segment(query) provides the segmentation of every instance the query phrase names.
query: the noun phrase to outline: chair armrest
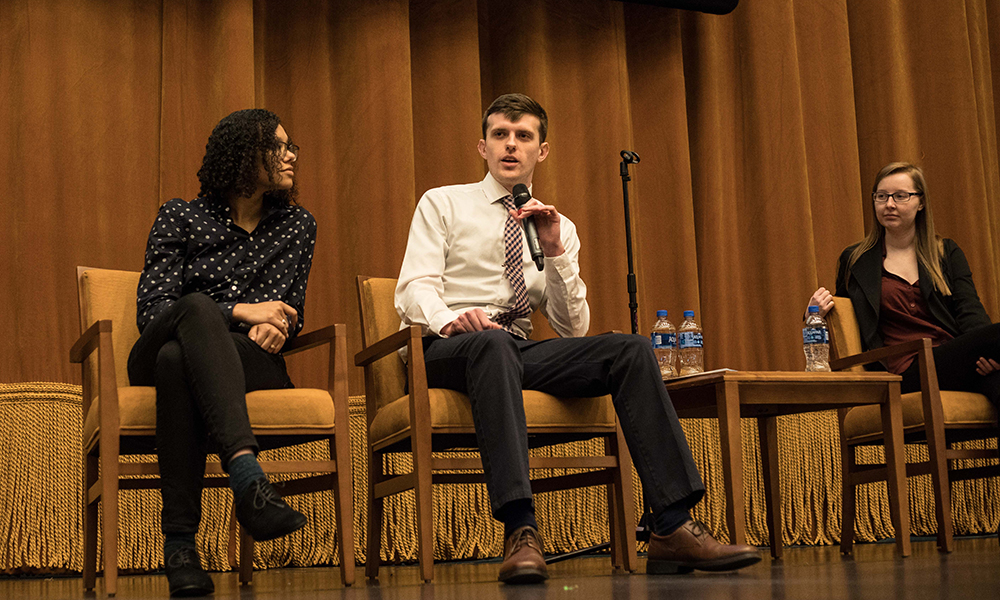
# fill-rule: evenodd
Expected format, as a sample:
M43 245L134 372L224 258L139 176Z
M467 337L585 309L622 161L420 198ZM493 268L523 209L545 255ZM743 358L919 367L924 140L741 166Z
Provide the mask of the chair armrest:
M87 329L74 344L70 351L70 361L73 363L80 363L97 348L100 333L112 331L112 320L99 320Z
M923 347L925 338L884 347L831 361L830 364L831 370L838 371L853 366L867 364L879 361L890 357L912 352L919 352Z
M419 329L419 326L410 325L412 326L398 331L378 341L359 352L355 356L355 365L363 367L368 365L375 361L380 359L406 345L411 338L413 328Z
M299 335L288 344L282 354L288 355L306 350L325 344L330 343L338 337L345 335L344 330L347 326L343 324L334 324L323 328Z

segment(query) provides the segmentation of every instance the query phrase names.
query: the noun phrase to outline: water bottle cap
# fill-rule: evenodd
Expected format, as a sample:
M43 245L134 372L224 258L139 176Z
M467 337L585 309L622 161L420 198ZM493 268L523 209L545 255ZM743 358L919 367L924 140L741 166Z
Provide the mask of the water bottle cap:
M819 312L819 306L815 305L810 305L808 308L808 313L813 314L818 314Z
M656 313L657 318L667 318L668 314L668 310L657 310Z
M683 314L685 318L690 318L694 317L694 313L695 314L693 310L684 310Z

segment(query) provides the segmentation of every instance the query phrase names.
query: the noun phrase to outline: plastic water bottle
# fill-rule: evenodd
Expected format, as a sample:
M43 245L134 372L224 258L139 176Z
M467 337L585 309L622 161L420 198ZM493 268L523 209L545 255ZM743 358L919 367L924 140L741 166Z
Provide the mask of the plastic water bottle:
M693 310L684 310L684 320L678 328L679 364L679 375L682 376L700 373L704 372L703 359L703 344L702 329L695 320Z
M668 310L658 310L656 314L657 320L652 330L651 341L659 366L662 379L674 378L677 374L675 366L675 358L677 345L676 330L667 318Z
M803 346L806 359L806 371L813 372L827 372L831 371L828 360L829 354L829 336L826 322L819 314L819 306L812 305L808 307L808 314L803 329Z

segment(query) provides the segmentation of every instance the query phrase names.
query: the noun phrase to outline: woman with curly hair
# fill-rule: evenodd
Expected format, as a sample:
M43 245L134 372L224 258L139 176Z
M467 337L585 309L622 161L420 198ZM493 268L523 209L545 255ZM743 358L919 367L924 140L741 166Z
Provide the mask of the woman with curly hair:
M916 165L898 162L886 166L876 175L870 203L871 225L866 239L845 249L839 258L835 296L850 297L856 314L864 349L869 350L923 338L931 338L940 389L981 393L995 404L1000 405L1000 324L992 324L978 295L966 257L956 242L936 235L923 172ZM885 365L875 365L902 376L901 390L905 393L920 390L919 366L915 352L889 358ZM833 295L822 286L810 298L809 305L817 305L822 316L834 307Z
M259 448L249 423L245 395L254 390L292 387L281 352L283 345L302 329L305 291L313 254L316 224L309 212L296 204L295 168L299 147L291 143L277 116L264 109L241 110L223 118L211 133L199 174L201 197L189 202L174 198L162 206L148 238L144 269L137 289L139 339L133 347L127 365L131 384L157 387L156 441L162 488L162 530L165 536L164 559L171 595L208 595L215 587L201 567L194 540L200 521L201 495L207 452L218 452L233 491L237 518L255 540L266 540L290 534L305 525L306 517L286 504L267 479L255 458Z

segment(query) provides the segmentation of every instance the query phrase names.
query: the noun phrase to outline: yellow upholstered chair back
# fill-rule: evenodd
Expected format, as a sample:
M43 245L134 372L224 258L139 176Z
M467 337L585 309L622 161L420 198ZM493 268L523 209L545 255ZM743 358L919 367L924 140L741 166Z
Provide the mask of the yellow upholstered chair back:
M137 289L140 276L140 272L111 270L85 267L78 267L78 286L81 333L100 320L112 320L112 341L114 353L117 386L122 387L128 386L127 359L132 347L139 336L136 320L137 306ZM91 381L97 382L97 353L90 356L87 360ZM95 393L98 386L94 386Z
M362 324L362 341L366 347L398 331L401 323L394 306L394 291L397 283L397 279L368 277L360 276L358 280L358 286ZM403 361L398 354L394 353L372 364L374 384L375 405L377 410L405 395L406 370Z
M835 359L860 354L863 350L857 321L852 302L848 297L834 297L834 307L826 316L830 337L830 343L831 359ZM857 371L865 371L862 365L856 365L848 370Z

